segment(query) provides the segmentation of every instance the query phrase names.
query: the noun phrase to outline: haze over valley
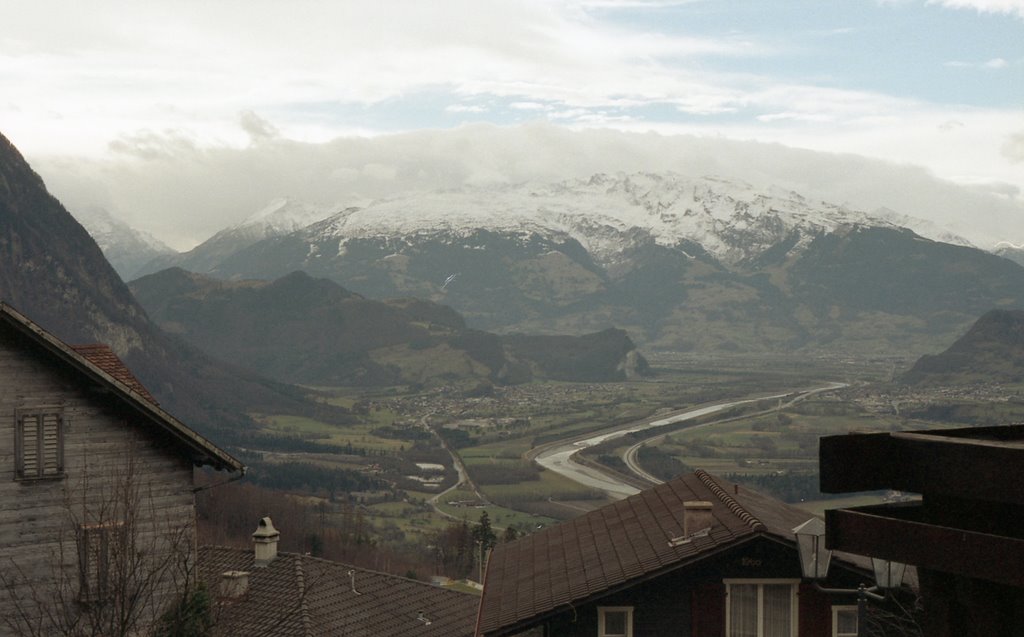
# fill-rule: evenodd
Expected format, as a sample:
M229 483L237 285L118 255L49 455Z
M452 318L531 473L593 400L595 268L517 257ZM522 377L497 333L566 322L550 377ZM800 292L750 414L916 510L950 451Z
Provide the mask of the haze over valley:
M518 1L503 3L300 4L293 12L276 3L169 10L163 3L66 9L81 24L74 34L49 18L56 4L0 13L22 37L0 37L0 300L65 342L108 344L168 411L246 462L247 478L198 495L200 532L209 543L249 542L237 521L272 514L294 550L400 574L480 577L478 549L488 542L537 531L698 467L817 513L832 504L818 484L818 439L836 433L995 425L1024 420L1024 118L1016 88L1024 84L1024 6L978 0L922 2L767 3L741 8L720 1ZM902 495L873 492L852 496L867 503Z

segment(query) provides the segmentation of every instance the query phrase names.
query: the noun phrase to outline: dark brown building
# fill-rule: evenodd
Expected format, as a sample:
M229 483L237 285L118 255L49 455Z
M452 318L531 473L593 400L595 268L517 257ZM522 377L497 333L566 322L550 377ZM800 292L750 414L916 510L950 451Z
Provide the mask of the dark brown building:
M928 431L847 435L822 438L820 450L821 491L837 493L882 489L894 489L922 495L919 500L896 504L833 510L826 513L826 542L833 549L917 565L923 606L924 634L930 637L1018 637L1024 634L1024 425Z
M669 635L684 637L831 637L852 635L847 629L856 613L854 597L821 593L802 579L792 530L810 518L809 513L698 470L548 529L496 547L488 563L476 635L491 637L524 633L549 636L638 637ZM854 587L866 577L848 558L834 561L828 586Z

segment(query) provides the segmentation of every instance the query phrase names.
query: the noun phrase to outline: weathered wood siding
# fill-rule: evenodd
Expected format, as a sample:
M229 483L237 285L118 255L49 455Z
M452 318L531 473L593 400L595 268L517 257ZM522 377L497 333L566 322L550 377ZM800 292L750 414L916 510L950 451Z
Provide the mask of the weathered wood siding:
M139 547L147 551L147 558L156 563L181 549L169 545L168 532L187 531L186 558L195 563L194 505L192 468L184 454L178 453L164 435L154 430L107 394L60 366L49 355L18 335L0 327L0 568L6 585L0 585L0 620L19 610L14 598L21 599L21 611L34 598L53 600L59 578L78 586L77 523L94 524L113 521L113 517L124 517L124 513L102 513L114 500L124 495L130 481L137 496L135 535ZM15 436L18 412L38 408L58 409L63 416L63 476L20 480L16 473ZM176 597L177 586L166 576L157 586L145 616L154 617L164 605ZM18 634L6 621L0 621L0 634Z

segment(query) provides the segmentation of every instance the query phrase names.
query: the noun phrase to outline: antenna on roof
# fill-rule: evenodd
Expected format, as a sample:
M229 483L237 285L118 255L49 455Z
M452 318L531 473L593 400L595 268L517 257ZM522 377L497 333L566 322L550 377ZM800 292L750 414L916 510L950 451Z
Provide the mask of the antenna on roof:
M356 573L354 569L347 571L350 578L351 589L353 593L357 595L361 595L361 592L357 591L355 581L355 577Z

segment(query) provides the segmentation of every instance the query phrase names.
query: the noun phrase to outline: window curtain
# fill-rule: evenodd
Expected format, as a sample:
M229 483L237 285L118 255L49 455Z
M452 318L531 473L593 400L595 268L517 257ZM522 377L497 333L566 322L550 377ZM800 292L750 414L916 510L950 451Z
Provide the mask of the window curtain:
M763 588L764 637L791 637L792 605L791 593L793 588L789 585L771 585L765 584Z
M758 637L758 584L735 584L730 586L729 591L730 626L729 637Z

